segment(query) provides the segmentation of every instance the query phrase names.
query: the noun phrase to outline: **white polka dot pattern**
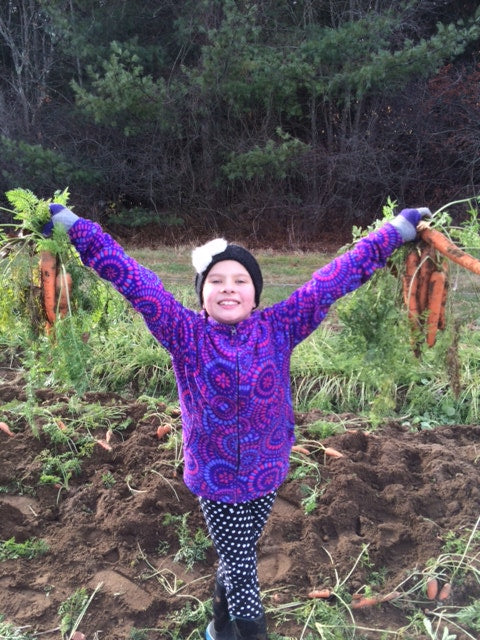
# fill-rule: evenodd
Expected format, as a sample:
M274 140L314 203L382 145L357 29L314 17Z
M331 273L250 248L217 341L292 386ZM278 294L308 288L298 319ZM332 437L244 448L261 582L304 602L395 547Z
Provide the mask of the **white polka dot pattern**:
M277 492L275 491L252 501L233 504L211 501L200 497L199 502L205 518L209 533L219 558L217 577L219 583L225 586L230 615L237 618L254 619L263 614L263 607L261 602L257 568L257 543L270 514Z

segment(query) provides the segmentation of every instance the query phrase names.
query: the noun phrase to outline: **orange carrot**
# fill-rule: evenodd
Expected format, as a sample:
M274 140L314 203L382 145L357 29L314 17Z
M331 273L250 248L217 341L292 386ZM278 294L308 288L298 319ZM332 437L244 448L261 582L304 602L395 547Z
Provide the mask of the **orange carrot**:
M157 438L161 439L162 438L172 430L172 426L169 424L164 424L166 425L161 425L158 427L156 432Z
M363 597L359 599L353 600L350 606L353 609L358 609L365 608L379 604L383 601L377 595L372 597Z
M7 434L9 436L14 436L14 434L10 429L8 425L4 422L0 422L0 430Z
M68 314L70 304L72 284L72 276L67 272L61 272L56 276L55 283L57 306L59 315L63 318Z
M448 295L448 263L445 261L442 265L442 270L445 274L445 286L444 286L439 317L438 324L438 330L444 330L446 326L446 310Z
M440 253L452 261L472 272L480 275L480 261L461 249L440 232L425 226L419 226L419 234L423 240L431 245Z
M418 284L416 293L417 297L417 301L418 313L421 314L427 309L428 301L429 284L431 275L435 267L434 258L435 260L435 250L430 245L426 245L422 250L420 260L420 264L418 272Z
M311 598L320 598L325 599L329 598L332 594L331 590L327 588L323 588L325 589L315 589L308 593L308 597Z
M442 601L446 600L451 594L451 584L447 582L443 586L440 591L438 595L438 600Z
M418 331L419 313L417 296L418 282L418 271L420 259L419 255L416 249L407 254L405 265L405 274L403 277L403 293L404 301L408 311L408 316L413 332Z
M42 303L47 321L51 327L54 323L56 318L55 309L55 299L56 261L56 257L51 253L47 251L42 251L40 254L39 264L41 280Z
M112 446L104 440L100 439L98 439L97 438L96 443L103 448L108 451L112 451Z
M106 443L110 443L111 439L113 435L113 433L112 429L108 429L106 433L105 440Z
M352 599L351 608L356 609L366 608L372 606L393 600L399 598L401 595L401 593L397 591L393 591L387 594L367 597L359 594L353 594Z
M305 455L310 455L310 451L304 447L303 447L299 445L295 445L292 447L292 451L295 452L301 453Z
M415 291L412 291L413 286L417 284L415 281L420 258L416 249L414 249L408 253L405 259L405 274L403 278L403 298L406 306L408 307L410 303L410 298L413 294L415 298Z
M433 600L437 597L438 589L438 581L437 579L433 577L428 580L426 586L426 593L427 597L429 600Z
M429 313L427 319L427 336L426 340L429 347L431 347L435 344L441 310L442 303L446 279L445 273L440 271L434 271L431 276L429 285L428 306Z
M324 449L324 454L327 456L335 458L340 458L344 457L344 454L343 454L337 450L331 447L327 447L325 448Z

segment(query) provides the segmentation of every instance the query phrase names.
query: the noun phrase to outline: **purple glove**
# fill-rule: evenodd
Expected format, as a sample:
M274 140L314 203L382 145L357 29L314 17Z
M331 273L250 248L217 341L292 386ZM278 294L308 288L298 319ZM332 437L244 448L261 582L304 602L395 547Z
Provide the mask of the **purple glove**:
M421 207L416 209L404 209L390 222L399 232L404 242L414 241L417 237L417 232L416 227L421 220L432 217L431 211L425 207Z
M42 232L46 237L50 236L52 232L54 224L62 224L67 232L78 219L77 215L67 208L60 204L54 203L49 205L51 220L44 225Z

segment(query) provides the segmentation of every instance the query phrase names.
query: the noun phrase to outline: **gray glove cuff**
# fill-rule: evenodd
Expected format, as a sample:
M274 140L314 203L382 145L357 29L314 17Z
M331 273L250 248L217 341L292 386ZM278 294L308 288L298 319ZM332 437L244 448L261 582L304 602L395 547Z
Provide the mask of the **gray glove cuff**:
M399 231L404 243L415 240L417 236L417 232L415 227L404 217L399 215L389 222Z
M59 223L63 225L67 232L79 218L78 216L68 209L64 208L64 209L52 216L52 222L55 224Z

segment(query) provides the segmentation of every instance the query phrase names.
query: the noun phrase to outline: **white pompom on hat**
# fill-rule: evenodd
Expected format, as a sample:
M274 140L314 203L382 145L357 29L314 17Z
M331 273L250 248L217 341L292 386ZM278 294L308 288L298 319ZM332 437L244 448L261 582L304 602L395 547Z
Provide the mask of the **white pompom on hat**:
M258 306L263 286L263 279L260 267L257 261L249 251L237 244L229 244L224 238L216 238L197 248L192 251L192 263L196 271L195 284L195 288L198 295L200 304L203 305L203 287L206 277L213 265L224 260L234 260L243 265L248 272L252 280L255 290L255 304Z

